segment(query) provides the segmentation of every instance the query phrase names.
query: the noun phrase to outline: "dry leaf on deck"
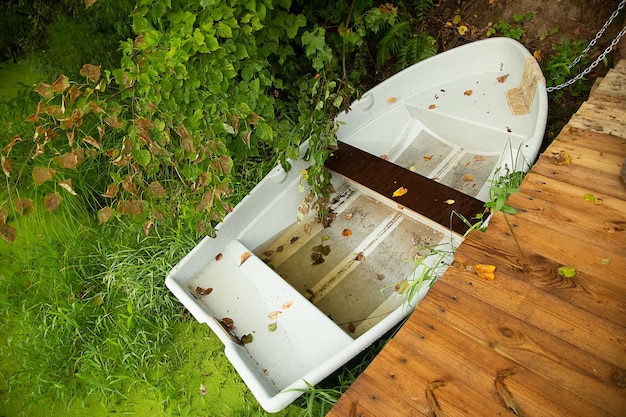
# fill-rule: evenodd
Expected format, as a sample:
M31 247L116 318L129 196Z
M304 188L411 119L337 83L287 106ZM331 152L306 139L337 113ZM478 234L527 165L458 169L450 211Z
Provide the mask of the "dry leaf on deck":
M496 269L495 265L480 264L476 264L472 267L476 273L480 278L488 280L493 280L495 277L495 269Z
M558 153L553 153L553 154L550 158L550 162L556 165L567 165L571 164L571 159L570 155L566 152L565 151L561 151Z

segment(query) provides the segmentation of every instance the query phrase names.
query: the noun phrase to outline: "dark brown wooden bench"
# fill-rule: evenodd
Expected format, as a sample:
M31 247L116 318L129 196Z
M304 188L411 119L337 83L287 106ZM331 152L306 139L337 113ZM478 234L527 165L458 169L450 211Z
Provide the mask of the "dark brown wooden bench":
M326 161L326 167L350 181L368 189L394 202L398 205L424 216L462 235L470 228L459 216L453 215L453 211L468 220L472 220L476 215L484 212L484 202L454 189L390 162L380 157L368 153L345 143L339 142L339 146ZM393 197L394 192L401 187L407 188L407 193L401 196Z

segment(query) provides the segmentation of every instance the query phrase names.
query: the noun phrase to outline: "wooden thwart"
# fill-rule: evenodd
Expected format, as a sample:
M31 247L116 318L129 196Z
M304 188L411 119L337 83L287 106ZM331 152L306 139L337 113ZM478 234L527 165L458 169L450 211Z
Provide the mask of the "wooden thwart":
M462 219L472 220L477 214L483 213L484 207L484 202L376 156L370 154L343 142L339 142L339 146L326 161L326 167L350 181L368 189L394 202L398 205L411 210L463 235L469 228ZM394 192L402 187L406 188L406 194L397 197L393 197Z

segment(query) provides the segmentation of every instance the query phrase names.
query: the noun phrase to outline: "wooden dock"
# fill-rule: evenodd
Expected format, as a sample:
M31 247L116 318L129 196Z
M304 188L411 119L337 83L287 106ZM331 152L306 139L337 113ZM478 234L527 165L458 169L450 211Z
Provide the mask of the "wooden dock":
M516 215L494 215L486 233L473 231L457 250L454 263L433 287L402 328L340 399L327 416L332 417L481 416L626 416L626 185L619 174L626 155L626 60L622 60L600 83L528 174L518 193L511 196L507 203L519 211ZM496 265L495 280L489 281L479 278L473 270L475 264ZM577 274L572 278L564 278L557 273L561 266L569 266Z

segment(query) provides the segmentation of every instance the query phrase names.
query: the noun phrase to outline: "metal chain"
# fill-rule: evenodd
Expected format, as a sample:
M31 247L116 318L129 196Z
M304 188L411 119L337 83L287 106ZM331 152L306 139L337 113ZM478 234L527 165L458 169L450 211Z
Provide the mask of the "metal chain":
M626 4L626 0L621 0L617 8L611 15L600 30L599 30L595 36L588 45L574 61L569 66L570 69L576 65L589 51L603 35L605 31L608 27L619 14Z
M607 54L611 52L613 48L618 44L621 38L626 32L626 26L624 26L618 35L613 40L609 46L598 56L599 57L580 73L574 77L557 86L547 87L547 92L557 91L566 87L567 87L583 78L587 75L604 59Z
M578 81L590 73L606 56L618 44L620 39L626 32L626 27L625 25L618 34L594 62L593 62L579 74L563 83L557 86L547 87L547 92L557 91L569 86ZM626 4L626 0L621 0L618 6L595 36L587 46L581 53L567 68L570 69L577 65L580 61L589 51L603 35L605 31L608 27L619 14ZM559 75L555 75L553 80L559 77Z

